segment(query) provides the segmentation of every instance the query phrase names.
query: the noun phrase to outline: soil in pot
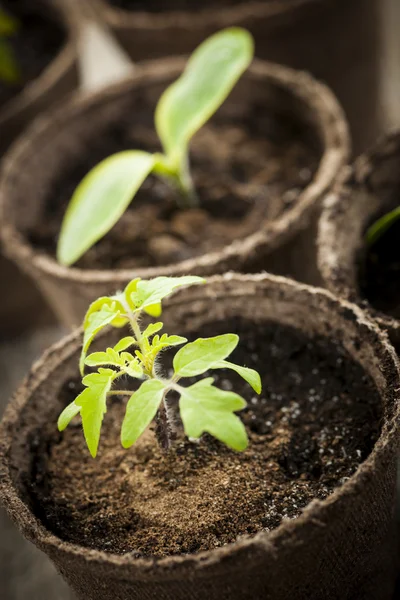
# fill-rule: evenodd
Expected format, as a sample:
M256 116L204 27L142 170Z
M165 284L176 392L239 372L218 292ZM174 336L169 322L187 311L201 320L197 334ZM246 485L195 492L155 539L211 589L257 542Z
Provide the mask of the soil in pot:
M167 0L167 2L164 0L110 0L110 4L122 9L128 10L159 13L160 12L185 11L190 12L198 12L216 8L216 4L215 1L209 0ZM228 7L243 3L243 0L218 0L218 8Z
M0 107L23 89L28 83L37 78L59 52L65 41L66 34L55 18L54 14L46 2L34 0L1 0L0 7L15 18L18 22L18 29L16 33L8 38L8 42L11 46L22 74L22 80L16 85L11 85L0 81Z
M318 165L320 152L306 127L294 122L288 114L268 114L265 102L248 100L245 110L232 104L217 114L197 135L193 141L191 155L192 173L200 201L198 207L185 210L178 208L174 192L168 184L154 177L148 178L124 215L112 230L75 265L84 269L110 269L147 267L172 264L219 249L260 229L262 223L277 218L295 202L300 192L312 179ZM85 141L85 154L70 159L48 190L44 216L26 234L35 248L54 256L62 218L70 198L76 186L88 171L103 158L117 151L135 148L153 152L160 150L153 119L155 103L159 96L148 92L136 90L124 112L125 117ZM165 86L157 86L161 93Z
M394 317L400 319L400 250L398 241L400 236L400 222L397 220L373 246L364 249L359 259L359 283L362 296L376 309L386 314Z
M150 430L129 452L120 448L119 435L124 406L122 400L115 402L105 417L98 458L91 460L85 447L80 424L74 424L62 435L56 432L55 422L51 422L32 439L33 455L31 481L33 509L46 526L61 538L84 546L121 554L131 552L138 556L165 556L211 549L236 540L238 536L276 528L283 519L294 519L313 498L323 499L355 472L358 466L370 453L379 434L381 411L379 396L373 383L357 363L335 342L322 337L310 337L290 327L267 322L252 324L240 318L202 328L200 335L212 335L228 331L237 331L241 337L240 345L232 357L235 362L256 368L263 374L263 392L259 397L234 374L218 371L212 372L218 384L226 389L233 389L247 398L248 406L243 415L250 437L250 446L243 454L233 453L206 435L199 444L179 440L174 453L161 455ZM64 382L60 389L59 403L68 403L74 398L80 385L78 379Z

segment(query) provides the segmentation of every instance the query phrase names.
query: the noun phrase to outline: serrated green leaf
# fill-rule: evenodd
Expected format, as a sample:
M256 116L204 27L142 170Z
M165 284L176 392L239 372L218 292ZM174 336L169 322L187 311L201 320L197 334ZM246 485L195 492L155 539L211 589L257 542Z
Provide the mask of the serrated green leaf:
M22 79L22 75L12 47L9 42L4 39L0 39L0 80L8 84L13 85L20 83Z
M153 155L145 152L132 150L120 152L107 158L97 165L88 173L75 190L64 217L57 249L57 259L62 265L69 266L76 262L79 258L114 226L123 214L144 181L152 170L155 162Z
M221 369L226 368L231 369L237 372L244 380L248 382L251 387L259 394L262 390L261 378L258 372L253 369L248 368L237 365L228 361L223 360L212 366L213 369Z
M147 326L143 333L143 337L148 338L150 337L159 331L163 328L163 323L159 322L155 323L152 323Z
M173 363L175 374L181 377L189 377L202 374L219 362L229 356L236 347L240 338L234 334L226 334L210 338L199 338L195 341L188 344L178 351L174 358Z
M237 451L242 451L246 449L248 442L246 430L241 420L234 412L241 410L247 405L244 399L232 392L220 390L214 386L212 378L206 378L187 388L180 388L180 413L186 435L190 438L199 438L203 433L207 432L222 442L230 448Z
M187 153L188 143L195 133L203 126L222 104L228 96L240 77L250 64L254 53L254 44L251 34L244 29L233 27L221 31L210 37L197 48L190 58L183 73L178 80L167 89L162 96L157 106L155 118L156 129L164 147L164 151L173 163L180 166Z
M173 292L180 287L184 287L192 285L196 285L205 283L204 279L196 276L166 277L161 276L150 280L141 280L137 282L136 290L130 294L130 299L135 307L135 311L143 310L153 317L158 317L161 313L161 301Z
M132 377L141 379L143 376L143 371L142 367L137 359L134 359L127 365L126 370L127 374L131 376Z
M129 336L122 338L114 347L114 351L119 352L121 352L133 345L137 345L135 338L131 336Z
M64 431L74 417L80 413L81 407L77 405L75 401L71 403L63 410L58 419L57 425L60 432Z
M377 242L396 221L400 219L400 207L398 207L383 216L371 225L367 231L366 238L367 243L371 246Z
M82 375L83 375L86 356L89 348L96 335L105 327L113 322L120 317L120 312L117 307L115 302L110 305L104 303L101 309L93 313L92 311L85 322L84 336L80 362L80 370Z
M101 297L91 303L86 313L83 324L84 330L90 322L91 315L99 311L104 307L108 307L109 310L115 312L116 316L112 323L113 327L121 327L125 325L129 320L124 316L119 316L125 314L125 309L122 303L118 301L115 297Z
M124 448L130 448L144 432L154 418L162 400L165 389L165 385L160 380L146 380L140 387L131 397L128 402L121 432L121 443Z
M100 436L102 421L107 409L106 403L107 399L107 395L110 390L115 374L111 369L99 369L99 372L90 374L83 378L83 384L88 387L75 399L75 404L80 407L80 411L85 439L90 452L93 458L96 457L97 453Z
M89 355L85 360L85 364L92 367L97 366L107 365L114 366L119 368L125 364L121 356L112 348L108 348L105 352L96 352Z

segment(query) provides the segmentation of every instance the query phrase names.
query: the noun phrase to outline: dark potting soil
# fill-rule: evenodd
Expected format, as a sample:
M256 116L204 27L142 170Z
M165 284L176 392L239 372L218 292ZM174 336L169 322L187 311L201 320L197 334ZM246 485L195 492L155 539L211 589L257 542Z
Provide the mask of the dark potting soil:
M15 85L10 85L0 80L0 107L23 89L26 84L38 77L41 73L54 58L60 50L65 40L65 33L55 19L45 2L38 0L0 0L0 8L18 21L18 28L17 32L7 39L14 53L22 75L21 81Z
M287 117L266 114L265 106L255 102L244 115L227 116L224 112L217 115L195 137L191 146L191 169L199 200L199 207L183 210L178 207L175 191L167 183L155 177L148 178L126 212L113 229L76 263L77 267L85 269L135 268L171 264L219 249L260 229L264 222L275 219L295 203L300 192L312 179L318 164L319 153L307 139L307 133ZM85 157L74 158L75 163L67 166L47 194L48 200L44 217L28 234L30 241L37 248L54 256L62 219L73 191L88 171L102 159L121 150L136 148L152 152L162 150L153 125L154 107L136 90L131 109L126 111L126 116L85 146Z
M400 230L400 222L396 222L387 231L374 245L369 248L364 248L364 251L359 260L359 283L362 296L376 309L396 318L400 318L400 250L399 246Z
M378 394L372 381L338 344L321 337L310 338L289 327L266 322L255 325L238 319L202 328L201 336L236 330L240 335L240 343L231 358L236 362L258 369L262 375L263 391L259 397L237 375L227 371L212 372L219 387L235 390L246 398L249 407L241 413L250 437L249 448L243 453L234 453L206 434L198 444L181 439L169 454L163 454L157 445L152 431L148 431L129 452L121 448L119 438L124 409L124 400L114 400L104 420L99 453L96 460L91 459L85 445L80 423L75 421L63 434L56 433L56 424L52 421L34 442L32 485L35 511L50 529L64 540L109 552L161 557L207 550L232 542L239 536L273 530L285 519L295 519L311 500L325 498L355 472L358 466L369 455L378 436L382 411ZM81 389L77 381L66 381L60 392L62 403L68 404Z
M121 9L145 12L167 12L176 11L199 12L211 9L216 9L217 6L214 0L111 0L111 4ZM244 0L218 0L218 8L228 7L243 3Z

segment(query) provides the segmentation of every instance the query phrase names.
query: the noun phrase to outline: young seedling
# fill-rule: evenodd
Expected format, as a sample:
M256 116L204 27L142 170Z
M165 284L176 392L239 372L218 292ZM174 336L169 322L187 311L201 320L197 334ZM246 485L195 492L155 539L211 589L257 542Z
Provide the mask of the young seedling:
M380 218L371 225L367 231L366 238L367 243L370 247L377 242L389 229L400 217L400 206L387 213Z
M74 417L80 414L86 443L92 456L97 454L103 417L107 410L107 401L114 396L129 396L121 431L122 446L127 449L134 444L156 417L157 421L156 433L159 444L165 450L169 449L175 436L175 420L167 397L172 391L179 395L179 410L185 433L191 439L198 439L206 431L235 451L244 451L248 442L245 427L235 412L244 409L246 401L236 393L217 389L211 376L185 387L181 383L182 378L199 376L212 369L232 369L248 382L257 393L261 393L261 378L255 370L236 365L226 360L238 344L239 338L234 334L225 334L188 343L186 339L177 335L160 334L163 327L163 322L151 323L145 327L141 327L141 319L144 314L159 318L162 310L162 300L179 287L204 283L203 279L193 276L180 277L159 277L152 280L135 279L129 283L123 292L111 297L101 297L90 306L85 318L83 344L80 362L80 369L85 389L61 414L58 420L58 428L62 432ZM108 325L118 328L130 324L132 335L121 338L113 348L107 348L105 352L95 352L88 355L89 348L96 335ZM160 362L160 353L168 347L182 346L173 359L173 373L170 378L164 374ZM114 389L113 385L119 380L126 377L139 380L141 386L135 391ZM96 372L84 375L85 365L97 368Z
M21 78L20 68L17 62L12 48L7 39L12 36L17 32L19 25L17 21L2 9L0 7L0 80L9 85L14 85L20 82Z
M89 172L75 190L63 220L57 250L57 259L62 265L70 266L75 262L113 227L123 214L145 180L151 173L166 179L174 189L178 204L184 208L196 205L197 199L189 168L188 148L192 137L211 117L225 100L253 58L254 48L253 39L247 31L239 28L229 28L214 35L200 45L190 58L182 75L161 96L155 114L155 124L164 152L152 154L137 150L123 151L106 158Z

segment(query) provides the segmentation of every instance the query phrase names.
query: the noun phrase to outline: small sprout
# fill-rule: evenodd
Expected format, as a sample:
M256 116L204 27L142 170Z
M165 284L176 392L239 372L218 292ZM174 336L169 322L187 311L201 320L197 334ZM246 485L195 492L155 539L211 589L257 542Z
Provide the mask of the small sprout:
M184 208L195 206L197 199L189 169L188 147L193 136L211 117L223 103L253 58L254 49L252 36L244 29L233 27L224 30L210 37L192 54L182 75L161 96L155 114L155 124L164 152L152 154L138 150L129 150L117 153L103 160L88 173L75 190L63 220L57 250L57 258L61 264L68 266L73 264L117 223L147 177L153 173L169 181L176 193L177 202Z
M226 360L239 343L239 337L234 334L221 335L210 338L200 338L190 343L184 337L159 333L164 325L160 322L152 323L143 329L140 324L143 313L158 317L161 313L163 300L175 290L183 286L197 285L206 282L202 278L194 276L178 277L159 277L152 280L136 279L128 284L123 292L112 297L102 297L90 306L84 321L84 334L80 365L83 384L85 388L70 405L65 408L58 420L58 428L62 432L74 417L80 414L86 443L92 456L97 454L103 417L107 410L107 400L114 395L130 395L121 431L121 443L125 449L133 445L153 421L157 421L156 433L159 444L165 450L169 449L176 434L175 423L168 401L168 394L173 391L179 395L179 410L185 433L189 439L198 440L206 431L235 451L242 451L247 447L248 441L244 425L235 413L245 408L246 402L238 394L215 387L213 377L208 377L184 388L179 382L182 378L202 375L212 369L232 369L248 382L257 394L261 393L261 378L255 370L236 365ZM88 353L91 344L97 334L108 325L118 328L128 323L132 330L132 335L121 338L114 347L101 352ZM159 354L168 347L181 346L173 359L173 372L169 378L163 375ZM125 376L141 381L139 388L135 391L113 389L114 382ZM84 375L85 366L97 368L96 372Z
M386 232L400 217L400 207L398 207L393 210L387 213L380 218L371 225L367 231L366 238L367 243L370 247L377 242Z
M0 7L0 80L7 84L12 85L20 83L21 79L21 72L12 48L8 40L8 38L14 35L18 30L19 25L17 20L16 20Z

